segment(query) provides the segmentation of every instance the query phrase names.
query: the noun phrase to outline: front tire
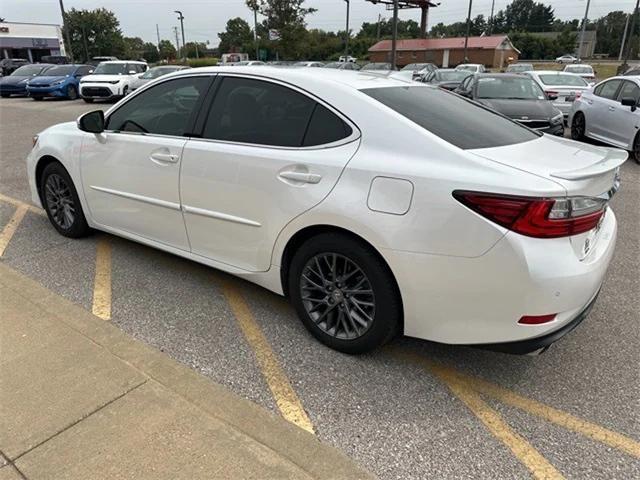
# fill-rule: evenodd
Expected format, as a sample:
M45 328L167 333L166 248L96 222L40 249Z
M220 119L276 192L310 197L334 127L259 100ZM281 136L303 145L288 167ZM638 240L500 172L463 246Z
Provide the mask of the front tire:
M340 233L325 233L307 240L295 253L290 264L288 280L289 292L293 305L305 327L320 341L331 348L349 354L358 354L370 351L388 342L397 332L402 320L401 300L392 274L387 266L375 251L363 242L348 235Z
M94 99L92 98L83 98L84 102L89 103L93 103L94 101Z
M73 85L68 85L66 95L69 100L76 100L78 97L78 92L75 86Z
M46 166L43 172L40 183L40 189L43 206L51 223L61 235L72 238L78 238L86 236L90 233L90 229L86 221L78 195L71 178L65 168L59 162L53 162Z
M574 116L571 123L571 139L578 141L586 141L586 122L584 114L581 112L577 112Z
M0 94L0 97L5 98L9 98L10 96L10 94Z

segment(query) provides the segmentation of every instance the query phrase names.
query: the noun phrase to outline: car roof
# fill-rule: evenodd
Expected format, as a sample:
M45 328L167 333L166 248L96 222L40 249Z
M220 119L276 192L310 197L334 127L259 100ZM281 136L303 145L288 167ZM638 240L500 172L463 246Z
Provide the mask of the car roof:
M572 75L579 76L570 72L566 72L561 70L534 70L536 71L531 71L531 73L549 75Z
M505 78L520 79L527 78L531 80L530 78L521 74L515 73L495 73L487 72L489 73L473 74L477 78Z
M580 67L588 67L593 68L592 65L588 64L569 64L571 65L566 65L565 68Z
M393 77L393 72L377 73L373 72L348 70L344 71L335 69L313 69L313 71L305 69L285 69L268 66L243 66L239 67L231 66L223 67L201 67L184 70L170 74L175 77L197 73L214 73L248 75L256 77L264 77L289 83L304 88L306 84L319 83L326 85L337 85L349 87L358 90L366 88L374 88L396 86L419 85L418 83Z
M146 62L135 61L131 60L110 60L106 61L102 61L101 63L108 64L131 64L129 63L146 65Z

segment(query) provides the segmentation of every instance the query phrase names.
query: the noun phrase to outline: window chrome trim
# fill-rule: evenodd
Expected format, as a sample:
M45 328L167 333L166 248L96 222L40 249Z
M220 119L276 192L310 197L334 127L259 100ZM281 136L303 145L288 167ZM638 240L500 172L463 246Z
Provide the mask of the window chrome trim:
M220 77L232 77L263 81L279 85L297 92L317 103L323 106L337 116L349 126L352 131L351 135L334 142L306 147L302 146L295 147L253 143L197 137L189 137L189 141L216 143L249 147L265 148L281 150L310 151L308 150L322 150L336 147L348 144L360 139L362 134L358 126L345 115L327 102L311 93L297 86L281 80L256 74L247 74L232 72L220 72L216 75Z

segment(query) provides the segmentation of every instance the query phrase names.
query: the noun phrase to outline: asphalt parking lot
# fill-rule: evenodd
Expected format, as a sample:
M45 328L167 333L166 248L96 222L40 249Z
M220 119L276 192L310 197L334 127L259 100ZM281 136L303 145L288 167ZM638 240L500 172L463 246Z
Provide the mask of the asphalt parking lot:
M630 161L622 167L622 188L612 202L620 224L617 250L599 299L588 320L540 357L521 357L404 338L373 354L351 357L329 350L311 338L284 299L260 288L211 269L101 232L82 240L71 240L58 235L40 210L24 208L30 200L24 160L30 148L32 136L52 124L75 119L80 113L103 106L75 102L13 98L0 100L0 262L1 261L206 376L316 434L322 441L337 447L380 478L569 478L573 479L640 478L640 254L640 166Z

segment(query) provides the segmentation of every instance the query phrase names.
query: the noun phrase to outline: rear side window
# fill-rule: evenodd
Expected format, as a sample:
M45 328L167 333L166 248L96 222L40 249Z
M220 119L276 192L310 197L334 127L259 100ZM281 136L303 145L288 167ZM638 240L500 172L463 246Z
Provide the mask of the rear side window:
M629 81L624 81L622 87L618 96L618 101L622 101L623 98L633 98L637 103L640 98L640 87L636 83Z
M215 97L204 128L203 137L210 139L271 146L290 147L314 146L334 142L351 135L352 131L339 117L307 96L282 85L255 79L231 77L223 79Z
M352 135L352 129L342 120L323 105L317 104L312 116L303 142L303 146L314 146L332 143Z
M536 139L541 135L463 98L437 88L408 86L365 89L361 91L399 113L442 139L462 149L472 149L498 147L520 143Z

